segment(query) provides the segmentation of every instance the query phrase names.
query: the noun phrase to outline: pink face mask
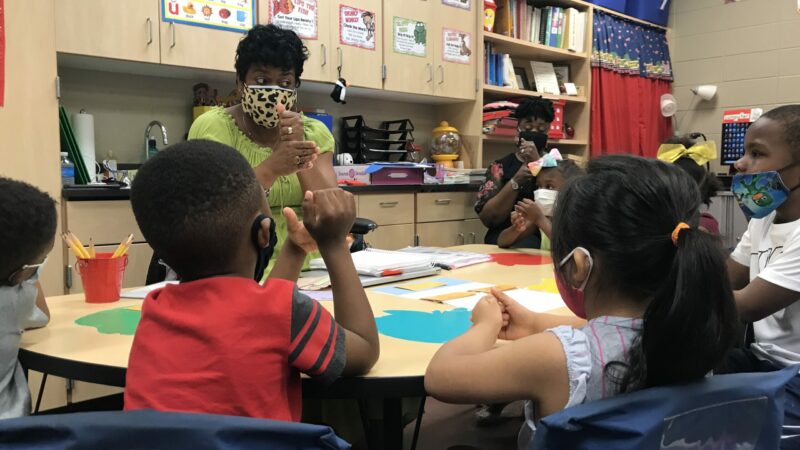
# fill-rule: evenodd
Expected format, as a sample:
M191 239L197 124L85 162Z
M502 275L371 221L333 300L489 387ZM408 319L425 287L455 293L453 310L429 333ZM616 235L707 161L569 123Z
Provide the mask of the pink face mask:
M579 250L586 254L589 262L589 269L586 277L579 288L567 285L562 279L558 272L554 269L556 284L559 292L567 307L577 316L581 318L586 319L584 291L593 267L593 260L588 250L582 247L577 247L562 259L558 266L560 268L573 257L574 253Z

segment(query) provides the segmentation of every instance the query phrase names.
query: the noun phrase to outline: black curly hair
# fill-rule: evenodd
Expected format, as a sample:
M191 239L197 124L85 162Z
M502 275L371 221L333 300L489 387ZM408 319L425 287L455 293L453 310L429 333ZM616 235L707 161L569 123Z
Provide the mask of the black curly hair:
M131 187L130 199L136 220L145 238L156 253L185 280L202 278L227 271L236 256L235 252L243 235L248 233L253 220L259 211L264 194L249 163L235 150L227 145L207 140L190 140L173 145L150 159L141 167Z
M308 57L308 50L294 31L280 28L272 24L266 25L257 25L250 29L247 34L239 43L236 51L235 68L239 81L244 82L246 74L250 67L255 64L276 67L285 71L293 70L299 86L304 64Z
M3 255L0 259L0 284L15 271L26 264L33 264L41 262L33 260L40 254L52 243L56 232L57 216L55 202L49 195L27 183L0 176L0 248L3 248Z
M552 102L550 100L539 97L526 97L519 103L512 116L513 117L520 120L528 118L535 119L541 119L549 123L554 120L555 113Z

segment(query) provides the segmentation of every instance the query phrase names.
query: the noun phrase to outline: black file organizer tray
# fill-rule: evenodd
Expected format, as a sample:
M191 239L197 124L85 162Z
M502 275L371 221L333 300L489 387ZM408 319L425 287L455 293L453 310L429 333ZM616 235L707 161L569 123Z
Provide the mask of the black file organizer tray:
M341 142L342 146L341 152L352 154L355 163L361 164L373 162L404 161L409 160L409 153L410 144L414 142L413 132L414 128L412 122L408 119L395 120L381 122L379 128L372 128L367 126L363 116L342 117Z

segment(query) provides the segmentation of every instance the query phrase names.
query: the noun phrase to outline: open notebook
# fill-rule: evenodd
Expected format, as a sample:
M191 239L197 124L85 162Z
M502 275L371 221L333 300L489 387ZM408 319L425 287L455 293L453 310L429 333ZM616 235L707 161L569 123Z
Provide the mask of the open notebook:
M431 255L372 249L368 249L350 254L357 271L360 275L366 275L376 277L381 277L428 271L433 268L433 258ZM309 266L312 270L326 269L324 261L320 257L310 261Z

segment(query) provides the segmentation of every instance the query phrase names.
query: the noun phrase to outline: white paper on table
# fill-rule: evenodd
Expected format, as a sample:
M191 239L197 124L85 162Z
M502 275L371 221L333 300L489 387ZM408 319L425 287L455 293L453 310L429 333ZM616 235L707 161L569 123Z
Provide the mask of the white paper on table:
M163 282L157 283L139 288L128 291L122 292L120 296L121 298L136 299L144 299L148 294L154 290L165 287L170 284L178 284L178 281L165 281Z
M551 293L526 289L514 289L503 292L515 300L527 309L536 312L546 312L566 306L559 295ZM445 303L452 306L472 310L477 302L486 294L480 293L473 296L447 301Z

